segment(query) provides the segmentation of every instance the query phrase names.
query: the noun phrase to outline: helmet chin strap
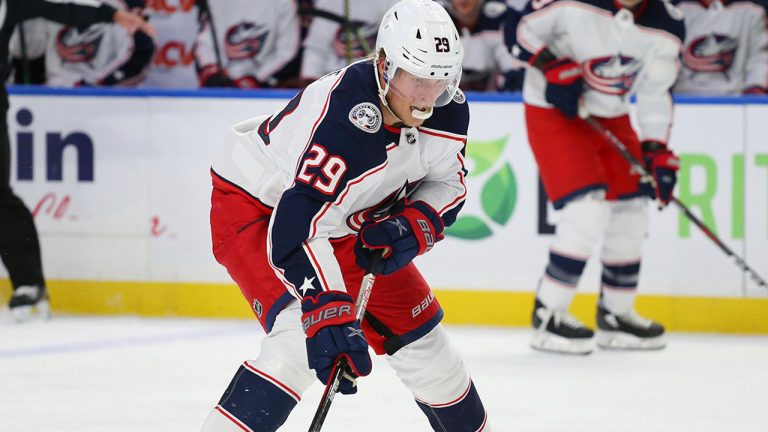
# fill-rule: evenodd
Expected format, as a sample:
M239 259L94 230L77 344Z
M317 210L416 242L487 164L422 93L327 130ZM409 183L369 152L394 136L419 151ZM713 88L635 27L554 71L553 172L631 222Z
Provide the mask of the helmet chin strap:
M389 105L386 97L389 92L390 83L386 78L385 81L385 87L382 89L380 85L380 78L378 64L378 54L373 62L375 62L374 69L376 81L377 84L379 97L383 104L392 116L399 122L404 123L404 121L396 115ZM416 109L411 110L411 114L415 119L424 120L430 118L433 113L433 107L429 107L427 110L423 111Z
M389 113L398 121L402 123L403 122L393 111L389 106L386 96L389 90L389 82L385 79L385 88L381 89L380 83L379 66L378 68L379 61L379 57L377 53L374 62L375 62L374 67L375 76L378 90L378 94L381 101Z

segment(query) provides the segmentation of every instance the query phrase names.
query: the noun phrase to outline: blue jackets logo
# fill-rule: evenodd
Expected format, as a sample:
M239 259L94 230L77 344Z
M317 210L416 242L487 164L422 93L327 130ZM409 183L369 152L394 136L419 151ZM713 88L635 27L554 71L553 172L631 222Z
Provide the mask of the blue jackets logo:
M684 51L683 60L686 67L694 72L725 73L729 71L733 63L738 44L737 40L726 35L714 34L700 37L692 41Z
M640 61L632 57L621 55L603 57L587 60L583 66L583 73L586 83L592 88L600 92L608 94L622 96L628 93L632 88L642 66Z

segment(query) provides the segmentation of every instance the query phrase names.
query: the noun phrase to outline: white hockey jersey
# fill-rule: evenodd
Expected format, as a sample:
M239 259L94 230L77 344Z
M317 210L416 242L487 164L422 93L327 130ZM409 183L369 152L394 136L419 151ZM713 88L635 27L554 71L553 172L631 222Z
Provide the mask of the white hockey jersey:
M198 68L203 71L220 65L231 79L243 82L250 78L254 78L261 83L268 83L270 79L296 56L299 50L300 36L300 23L295 0L208 0L215 31L216 45L213 39L214 35L209 21L205 22L197 38L195 54Z
M465 90L476 90L481 91L496 90L496 82L495 75L500 72L505 72L522 67L521 63L509 53L504 44L501 27L507 18L507 13L518 13L512 9L502 0L485 0L476 22L472 26L465 25L458 20L455 12L449 0L442 0L442 4L452 17L461 36L461 40L465 52L462 64L463 69L461 87Z
M683 0L676 5L685 14L686 36L683 52L683 69L679 80L674 89L677 92L703 94L741 94L744 90L754 87L768 89L768 31L766 27L766 1L758 0L713 0L708 6L699 1Z
M453 223L466 195L464 157L469 111L463 94L459 93L449 105L435 109L433 114L421 127L396 129L384 125L371 61L361 61L326 76L310 85L292 99L280 112L251 119L232 127L221 151L212 166L212 173L273 209L268 234L268 248L272 263L291 292L309 280L317 290L344 290L342 275L329 240L357 233L364 221L377 220L387 215L391 207L406 198L411 201L423 201L436 210L447 227Z
M40 19L28 22L25 28L28 55L33 58L42 49L45 56L46 84L59 87L71 87L77 85L130 85L138 83L149 66L154 46L151 37L142 33L135 39L121 26L111 23L95 24L85 28L78 28ZM135 7L143 8L144 0L100 0L114 8L124 10ZM140 46L136 47L136 40L140 42Z
M148 0L145 13L148 19L157 30L157 49L152 63L142 84L143 86L151 88L196 88L200 86L194 62L194 47L199 28L198 19L199 12L195 0Z
M307 80L313 80L347 65L346 52L346 36L339 23L327 18L316 16L312 20L307 37L304 42L304 50L301 69L301 78ZM399 0L349 0L349 20L359 24L359 33L370 50L374 49L380 21L386 11ZM344 18L344 0L316 0L314 6L316 10L327 12ZM359 40L353 37L351 45L353 61L370 54Z
M681 12L663 0L644 0L635 14L625 9L618 9L614 0L531 0L518 26L517 41L512 53L524 61L529 61L545 47L559 57L567 57L580 64L586 87L583 98L585 107L591 115L612 118L629 112L629 96L635 92L637 98L637 118L641 140L667 141L672 115L672 101L669 91L677 78L679 69L679 53L685 31ZM545 100L546 79L539 69L528 67L523 93L525 103L541 107L552 107Z

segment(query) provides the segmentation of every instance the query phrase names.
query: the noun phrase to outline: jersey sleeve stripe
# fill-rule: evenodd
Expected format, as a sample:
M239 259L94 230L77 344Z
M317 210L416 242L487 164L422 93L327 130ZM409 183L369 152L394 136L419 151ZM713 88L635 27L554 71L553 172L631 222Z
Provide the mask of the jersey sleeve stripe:
M441 209L438 213L442 216L446 212L455 207L464 200L467 194L467 189L464 176L465 171L463 158L461 154L457 154L457 158L461 164L461 168L458 173L460 183L463 187L463 191L461 195L457 197L450 203Z
M275 265L272 259L272 236L267 234L267 245L268 249L267 254L268 262L270 266L278 278L284 285L291 294L298 299L302 299L302 296L298 292L296 288L285 276L284 270L280 268ZM270 222L270 226L269 230L271 233L272 227L271 225L274 220L274 217Z
M321 285L321 289L324 291L332 291L327 281L327 279L317 258L308 241L304 241L302 245L303 248L310 260L310 262L315 272L319 277L319 281Z

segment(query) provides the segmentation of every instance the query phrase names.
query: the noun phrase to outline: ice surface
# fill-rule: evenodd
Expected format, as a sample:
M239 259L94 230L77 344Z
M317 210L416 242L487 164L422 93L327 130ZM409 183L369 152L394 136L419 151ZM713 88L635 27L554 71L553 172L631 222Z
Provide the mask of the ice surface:
M55 316L51 321L17 325L5 313L0 315L0 432L52 432L197 431L242 361L256 356L263 334L255 321L206 320ZM494 432L531 431L696 431L768 431L768 337L689 334L670 334L668 348L658 352L622 352L598 351L586 357L545 354L528 349L529 331L524 329L448 327L459 347L489 411L489 422ZM383 359L377 359L372 376L359 380L360 392L354 396L339 396L334 402L323 430L331 432L348 431L428 431L428 424L410 396ZM312 387L281 430L306 432L323 389L319 383Z

